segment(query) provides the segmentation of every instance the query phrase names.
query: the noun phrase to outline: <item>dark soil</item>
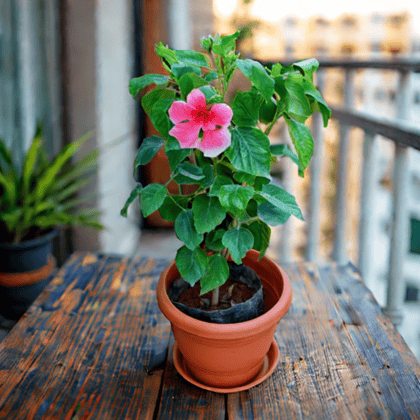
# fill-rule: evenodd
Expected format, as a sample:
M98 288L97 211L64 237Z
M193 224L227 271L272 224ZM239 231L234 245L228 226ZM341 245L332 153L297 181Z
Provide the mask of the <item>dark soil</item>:
M211 305L212 291L200 296L200 284L196 283L193 287L183 292L177 301L191 308L198 308L209 311L227 309L237 304L242 303L251 298L255 294L255 290L239 282L228 279L224 285L220 286L219 291L219 303L216 307Z

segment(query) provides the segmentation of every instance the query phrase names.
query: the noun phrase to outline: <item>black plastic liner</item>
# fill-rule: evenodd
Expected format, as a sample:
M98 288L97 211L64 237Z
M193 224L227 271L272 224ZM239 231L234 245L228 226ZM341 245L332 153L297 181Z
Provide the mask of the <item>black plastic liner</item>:
M178 302L178 300L183 292L192 287L184 279L180 278L172 282L168 294L169 298L176 307L184 313L196 319L207 322L223 324L236 323L247 321L259 317L263 312L263 292L261 280L254 270L242 264L238 265L229 261L230 279L243 284L256 291L252 297L246 301L235 305L227 309L209 311L198 308L191 308Z

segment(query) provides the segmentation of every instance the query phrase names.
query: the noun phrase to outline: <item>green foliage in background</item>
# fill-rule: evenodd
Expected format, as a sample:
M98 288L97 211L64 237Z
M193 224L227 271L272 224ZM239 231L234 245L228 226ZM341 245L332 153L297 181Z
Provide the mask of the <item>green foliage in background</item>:
M25 240L32 239L57 226L68 226L83 225L103 229L99 221L100 211L90 208L77 211L80 205L93 196L93 194L77 195L80 190L89 183L91 173L97 168L97 161L99 152L96 148L75 165L70 165L70 160L90 136L86 135L74 142L67 145L54 159L50 159L43 145L42 128L38 127L36 134L29 149L26 154L21 167L16 166L11 152L0 138L0 242L13 243L19 243Z

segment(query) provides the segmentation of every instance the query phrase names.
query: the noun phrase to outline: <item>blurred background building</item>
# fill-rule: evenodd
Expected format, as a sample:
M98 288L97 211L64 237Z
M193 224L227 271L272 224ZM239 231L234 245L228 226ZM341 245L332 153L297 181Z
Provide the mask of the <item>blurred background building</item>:
M60 243L64 256L73 250L93 250L131 255L138 249L142 228L171 228L157 213L142 221L138 207L131 209L127 220L119 216L119 212L131 190L133 160L141 139L153 133L153 127L127 92L130 77L164 71L154 51L154 44L161 41L175 49L199 48L199 39L211 33L229 34L238 29L242 30L239 48L245 56L268 62L276 60L289 62L310 57L321 59L392 59L400 57L420 57L420 41L417 10L396 4L394 10L381 10L379 1L359 2L359 6L347 7L352 3L335 2L321 10L322 5L299 1L282 4L267 0L105 0L61 0L45 1L3 0L0 4L0 134L19 156L28 146L38 121L43 121L50 151L53 155L64 145L91 130L93 138L79 157L95 146L101 149L100 165L94 181L88 188L97 193L93 204L103 211L102 223L107 227L103 232L76 229L64 235ZM413 151L410 163L410 242L407 246L404 277L401 281L405 288L405 319L400 331L420 359L420 153ZM374 203L375 237L372 270L366 281L380 304L384 304L390 236L393 142L380 141L380 157ZM354 107L367 113L392 118L396 117L397 79L394 72L364 69L356 73ZM320 257L330 259L334 234L334 203L338 148L338 126L333 120L324 134L321 212ZM357 265L360 188L363 132L353 128L348 159L347 255ZM274 229L274 239L268 255L287 259L284 249L291 249L290 258L304 259L307 225L297 220L289 220L284 227ZM302 179L285 163L273 168L277 181L292 189L305 213L310 185L309 173ZM328 69L325 75L324 95L328 103L343 103L344 77L340 70ZM143 184L166 181L170 172L163 153L159 153L141 174ZM411 122L420 126L420 74L412 77ZM289 141L280 123L272 137L272 142ZM284 241L283 230L292 232L290 243ZM235 83L240 87L243 82L239 79Z

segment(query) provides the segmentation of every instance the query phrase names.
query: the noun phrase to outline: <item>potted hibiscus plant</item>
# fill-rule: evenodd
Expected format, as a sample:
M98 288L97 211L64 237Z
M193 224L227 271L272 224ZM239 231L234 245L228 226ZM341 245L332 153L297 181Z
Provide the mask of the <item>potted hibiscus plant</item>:
M17 320L41 292L51 278L57 264L52 254L52 241L58 232L56 227L82 225L102 229L99 219L100 214L98 210L88 208L77 210L81 203L88 199L90 195L76 196L80 189L88 183L92 172L97 167L98 149L94 150L78 163L70 166L69 161L85 142L89 136L87 135L63 148L54 159L50 159L43 143L42 127L38 126L37 131L21 164L0 138L0 313L6 319Z
M184 244L177 252L175 259L162 274L157 289L158 306L171 322L176 341L173 352L176 369L188 380L201 387L219 392L231 392L248 388L265 379L275 368L278 357L278 349L273 336L278 322L287 311L291 302L291 289L287 276L281 268L264 256L270 240L271 227L283 223L292 215L302 220L302 214L293 196L280 187L271 183L270 166L277 158L285 156L295 161L299 175L303 176L313 152L313 138L305 123L315 110L321 112L326 127L331 112L313 83L313 75L319 64L315 59L307 59L285 67L280 62L266 68L255 60L241 58L235 49L239 31L232 35L203 38L201 42L204 52L172 50L160 43L155 49L169 75L148 74L131 80L128 90L136 98L147 86L154 85L141 99L142 106L160 135L145 138L134 162L134 170L150 161L162 146L166 152L172 174L165 185L151 184L144 187L139 183L127 200L121 214L125 216L129 205L139 197L142 211L145 218L157 209L163 218L174 223L175 234ZM294 150L283 144L270 144L268 136L274 125L281 117L286 123ZM250 90L236 92L228 103L227 91L235 71L241 72L250 82ZM167 188L170 181L179 184L179 193L170 195ZM190 184L197 186L193 192L184 195L181 186Z

